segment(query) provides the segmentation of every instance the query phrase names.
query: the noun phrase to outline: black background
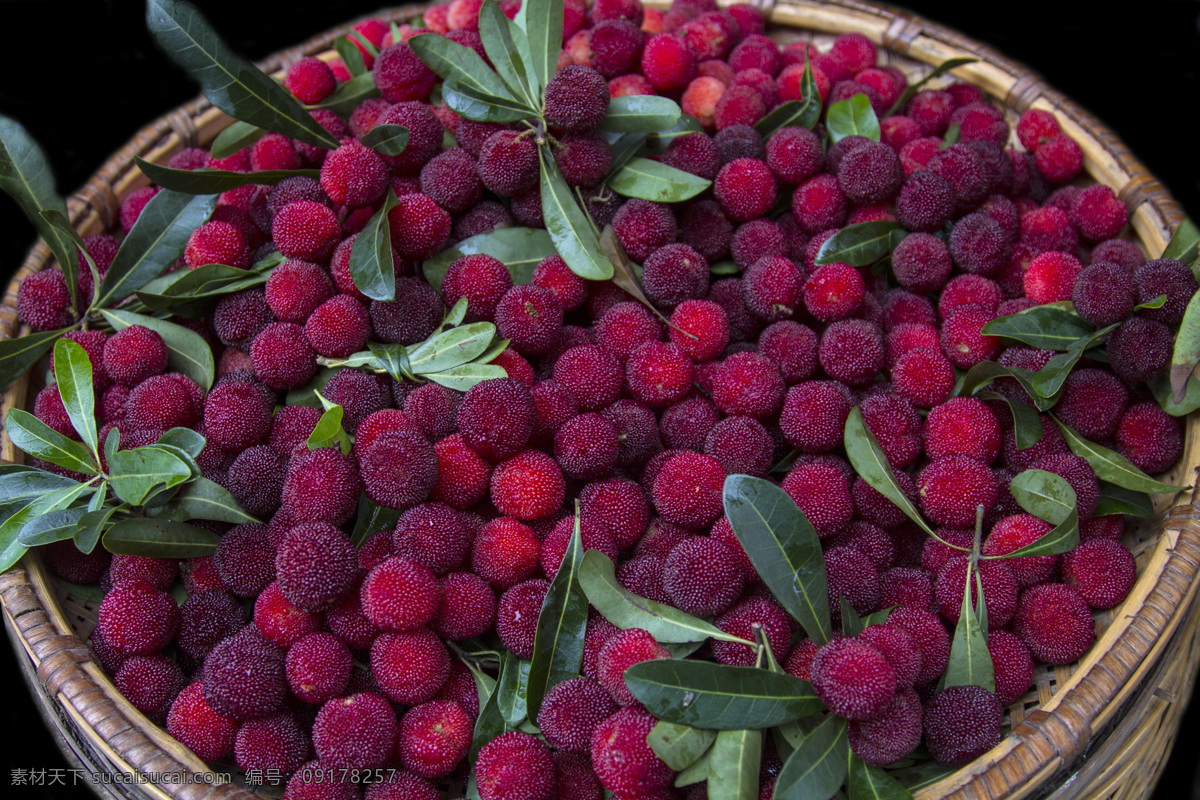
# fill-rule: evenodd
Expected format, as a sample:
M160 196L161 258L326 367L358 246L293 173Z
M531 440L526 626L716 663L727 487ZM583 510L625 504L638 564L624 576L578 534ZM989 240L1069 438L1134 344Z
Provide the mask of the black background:
M1025 64L1109 125L1168 187L1193 218L1200 219L1200 148L1197 144L1198 58L1200 54L1200 2L1148 0L1123 5L1073 2L1004 3L962 2L913 2L906 4L926 18L959 30ZM66 2L0 0L0 16L5 42L0 48L0 113L21 121L46 150L63 195L75 190L140 127L196 96L197 89L152 46L143 24L143 3L124 0L93 0ZM236 51L257 60L348 20L374 11L373 4L305 0L226 3L199 0L198 5ZM5 766L0 785L8 788L11 768L66 768L16 672L10 651L0 652L4 698L0 719ZM1189 713L1156 799L1192 796L1192 778L1200 751L1200 712ZM22 262L35 234L8 197L0 195L0 274L5 279ZM87 790L12 788L12 797L89 797Z

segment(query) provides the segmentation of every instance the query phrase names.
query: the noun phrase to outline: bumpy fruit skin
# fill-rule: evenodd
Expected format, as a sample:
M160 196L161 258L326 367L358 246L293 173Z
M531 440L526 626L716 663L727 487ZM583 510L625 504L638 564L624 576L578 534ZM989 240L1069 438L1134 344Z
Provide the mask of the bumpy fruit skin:
M397 730L395 714L385 698L375 693L363 692L333 699L325 703L317 714L312 729L313 746L318 758L337 768L356 769L375 769L381 767L392 753Z
M659 472L653 483L652 498L657 510L667 521L694 529L701 529L712 525L722 513L721 494L726 472L716 459L696 453L681 453L668 460Z
M432 620L439 605L441 590L433 573L428 567L409 558L392 557L375 566L363 581L359 591L364 613L369 621L381 630L395 632L407 632L421 628Z
M219 713L241 721L264 718L279 710L287 693L287 687L283 649L264 638L254 627L247 627L218 644L205 659L203 670L204 695L207 702Z
M943 764L956 765L968 762L1000 743L1002 707L994 694L981 687L972 685L949 686L937 694L926 706L924 722L925 740L932 756Z
M1051 664L1066 664L1079 658L1091 645L1095 637L1094 624L1089 606L1077 590L1063 584L1042 584L1022 592L1013 625L1013 630L1029 648L1036 660Z
M591 740L591 753L592 767L603 785L611 791L628 796L651 795L670 786L674 773L653 751L646 742L646 737L656 723L656 719L640 707L632 706L621 709L600 723L594 730Z
M108 645L124 656L150 655L160 651L174 638L179 626L180 616L178 607L168 594L157 589L142 579L137 578L114 585L100 604L98 625Z
M897 693L888 706L873 716L862 720L851 720L849 727L849 738L851 749L855 756L869 764L882 766L904 757L919 745L922 732L923 710L919 696L913 689L903 689Z
M536 737L517 731L511 731L495 738L481 749L475 767L476 781L482 800L552 800L555 795L555 768L549 749Z
M352 586L357 565L356 552L348 537L341 530L326 522L310 522L293 527L284 538L278 549L275 560L276 581L285 598L299 609L312 612L324 610L346 595Z
M167 732L203 760L211 762L233 754L238 727L238 722L215 711L205 699L203 686L200 681L195 681L182 690L172 703L166 722Z
M397 743L397 751L404 766L413 773L423 778L438 778L450 774L467 753L472 739L473 721L457 702L435 700L410 709L400 721Z

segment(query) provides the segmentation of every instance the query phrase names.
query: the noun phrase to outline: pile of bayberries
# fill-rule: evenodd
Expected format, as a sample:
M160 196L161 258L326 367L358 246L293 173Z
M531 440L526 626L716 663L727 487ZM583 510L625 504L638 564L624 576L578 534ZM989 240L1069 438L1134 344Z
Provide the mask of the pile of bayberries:
M421 25L358 24L332 60L299 59L268 92L213 85L202 58L236 60L189 6L152 0L147 20L166 50L181 32L212 45L175 54L219 106L243 118L209 150L189 148L143 170L157 182L123 199L118 230L77 240L45 187L22 198L61 263L21 282L18 312L35 334L4 344L5 378L54 362L30 413L12 412L7 432L34 460L0 469L6 565L34 544L60 579L104 587L92 649L128 700L208 763L231 758L251 777L286 783L285 798L434 799L456 791L485 800L807 798L891 794L976 757L1001 741L1002 710L1030 692L1037 664L1070 664L1094 642L1093 611L1119 605L1135 582L1135 559L1121 541L1127 515L1150 515L1149 495L1179 489L1153 480L1182 456L1182 417L1198 402L1186 379L1198 356L1174 340L1198 285L1187 240L1151 261L1126 234L1128 210L1108 187L1080 182L1083 153L1050 112L1027 111L1015 128L978 88L949 79L914 87L862 34L839 35L828 50L770 39L756 7L677 0L665 11L630 0L457 1L428 8Z

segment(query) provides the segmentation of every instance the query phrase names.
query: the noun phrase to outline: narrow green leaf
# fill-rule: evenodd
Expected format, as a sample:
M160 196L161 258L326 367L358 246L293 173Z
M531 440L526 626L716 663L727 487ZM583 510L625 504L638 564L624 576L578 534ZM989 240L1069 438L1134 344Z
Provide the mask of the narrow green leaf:
M213 158L225 158L232 155L245 148L251 146L261 138L267 131L245 122L234 120L235 121L219 133L212 143L210 153Z
M610 99L606 117L599 127L599 131L626 133L653 133L670 129L679 121L682 111L676 102L668 98L649 95L630 95Z
M397 343L387 344L368 342L369 352L373 354L378 364L394 379L399 382L413 378L413 371L408 359L407 348Z
M86 554L92 553L99 542L104 532L109 526L111 519L122 506L108 505L95 508L90 508L80 519L74 535L74 543L77 549ZM106 492L106 484L101 484L93 499Z
M399 125L382 124L377 125L360 138L360 142L366 146L385 156L398 156L406 149L410 136L407 129Z
M322 127L286 89L229 48L195 8L178 0L148 0L146 14L148 29L161 50L200 84L205 95L214 106L239 120L325 148L337 148L339 142Z
M983 327L982 333L1015 340L1039 349L1064 351L1082 338L1094 334L1094 328L1074 313L1049 305L1034 307L1018 313L994 319Z
M880 141L880 129L878 120L865 94L856 94L849 98L830 104L826 114L826 127L832 141L836 143L847 136L855 135L876 141Z
M1190 218L1185 218L1178 227L1161 255L1162 258L1168 258L1180 261L1186 264L1194 264L1200 254L1200 230Z
M311 109L327 109L341 116L348 116L364 100L379 96L380 92L375 82L373 73L368 72L357 76L339 86L334 93L320 103L305 107Z
M373 58L378 56L380 50L358 30L352 30L347 34L347 38L353 43L357 43L359 47Z
M986 608L982 587L973 580L977 567L972 559L967 573L959 619L954 632L948 664L941 683L943 687L962 685L975 685L995 693L994 667L987 647L986 638L980 618L976 611L976 603L972 602L973 586L978 597L977 605Z
M884 116L890 116L900 111L914 95L932 80L944 74L957 67L976 62L979 59L965 57L949 59L938 66L920 80L910 84Z
M204 436L189 428L176 427L165 432L157 439L156 444L167 445L177 448L193 458L198 457L206 443Z
M18 534L18 542L25 547L33 547L73 538L83 515L87 512L83 507L53 511L34 517L21 528Z
M599 551L589 550L584 553L579 575L580 583L589 602L606 619L621 629L642 628L660 642L695 642L710 638L747 644L751 643L725 633L710 623L674 608L631 593L617 581L612 560Z
M354 528L351 534L351 541L356 548L361 546L369 536L379 531L390 529L394 527L399 516L399 510L385 508L374 503L365 493L361 494Z
M1183 417L1200 408L1200 381L1193 375L1189 374L1184 387L1185 391L1180 401L1176 402L1170 379L1167 375L1162 375L1147 383L1158 403L1169 415Z
M93 287L98 283L99 274L94 261L88 252L82 238L69 221L66 216L56 209L44 209L39 213L63 237L76 248L76 256L82 254L94 280ZM95 297L77 297L78 274L73 276L65 275L66 279L69 283L69 288L73 303L80 309L90 308ZM81 268L77 264L76 271Z
M687 768L696 762L707 753L717 735L715 731L695 728L666 721L660 719L647 736L647 742L658 757L664 761L671 769L678 772Z
M1031 382L1038 394L1045 398L1053 398L1057 396L1070 372L1086 350L1118 327L1119 323L1114 324L1093 332L1075 341L1064 352L1054 356L1043 368L1034 373Z
M884 220L848 225L842 228L822 244L815 260L817 266L836 262L843 263L858 267L871 265L890 255L896 243L892 233L903 230L899 223Z
M55 343L53 365L59 394L72 425L95 457L99 458L99 445L95 415L95 400L93 390L93 369L86 351L76 342L66 339L60 339Z
M679 787L688 786L708 780L710 773L712 750L711 746L699 759L679 772L674 782L674 786Z
M963 379L956 394L962 396L971 395L981 387L991 384L997 378L1010 377L1018 381L1027 394L1034 402L1036 408L1041 411L1049 410L1055 404L1056 398L1042 397L1035 388L1032 381L1035 373L1029 370L1007 367L996 362L984 361L970 368Z
M517 30L518 35L523 32L506 17L495 0L485 0L479 11L479 31L484 49L496 72L515 97L528 103L531 108L539 108L541 103L540 93L531 89L531 82L527 70L525 58L517 44L513 31Z
M472 363L483 364L489 364L495 360L510 344L510 340L497 338L493 340L486 350L474 359Z
M577 504L573 531L559 568L544 599L536 624L534 646L528 682L527 705L529 719L535 720L546 693L556 685L579 674L582 662L584 639L587 624L588 602L579 583L579 573L582 562L583 552L580 536L580 518Z
M98 463L93 455L81 444L62 435L31 414L21 409L13 408L8 413L5 423L6 433L15 446L27 454L70 470L88 475L95 475L98 470Z
M710 275L722 277L740 274L740 268L732 259L726 259L713 263L710 267Z
M857 757L851 756L849 767L848 786L849 800L912 800L911 792L883 768L867 764Z
M806 54L806 61L801 83L801 100L792 100L778 106L756 123L754 127L765 139L775 132L786 127L797 126L812 130L819 119L821 110L821 100L812 71L811 65Z
M562 38L564 14L564 0L528 0L519 12L518 23L527 34L531 59L531 78L535 80L538 89L535 93L539 101L546 85L556 72L563 43Z
M840 597L840 609L843 635L849 637L856 636L865 629L865 625L862 619L850 604L846 597Z
M725 479L723 494L724 509L738 540L763 580L786 610L801 623L808 635L820 644L828 642L832 634L825 566L819 539L811 525L794 502L783 490L766 480L745 475L731 475Z
M1134 311L1156 309L1163 307L1167 300L1167 294L1161 294L1150 300L1136 305L1135 304Z
M1200 291L1192 296L1187 306L1176 337L1169 374L1172 391L1172 400L1177 404L1183 403L1186 398L1189 383L1192 379L1192 374L1196 366L1200 361Z
M120 447L121 433L119 427L113 427L106 436L103 446L105 462L109 464Z
M474 764L482 747L498 736L512 729L506 723L500 709L499 696L502 686L508 687L509 681L506 677L506 672L511 672L518 669L516 657L506 650L501 664L498 681L485 702L481 702L481 710L476 722L469 754L469 763Z
M51 350L55 341L72 328L65 328L60 330L32 333L26 336L10 339L0 340L0 388L6 388L17 378L29 370L43 355Z
M1026 512L1052 524L1058 524L1065 520L1076 507L1077 501L1076 495L1070 484L1060 476L1040 469L1027 469L1015 476L1010 483L1010 490L1015 500Z
M122 500L133 505L142 505L157 488L177 486L192 478L192 471L189 464L175 454L152 446L117 451L107 462L110 477L109 484L114 494Z
M41 495L29 502L10 516L0 526L0 571L7 571L26 553L27 547L19 541L19 533L28 524L44 515L66 508L85 493L93 491L93 485L79 483Z
M1105 481L1099 481L1100 497L1094 516L1103 516L1113 514L1126 514L1141 518L1151 518L1154 514L1153 504L1146 494L1130 490Z
M439 292L446 272L452 262L463 256L484 253L504 262L515 284L527 284L531 280L533 270L542 259L556 254L554 243L546 230L518 227L497 229L470 237L444 250L432 258L423 262L423 274L431 286Z
M69 237L42 216L42 210L54 210L67 219L67 208L64 200L57 192L53 175L44 153L22 125L8 117L0 116L0 189L11 196L51 250L66 278L73 304L75 302L79 268L78 251Z
M13 464L17 469L0 473L0 503L9 504L22 502L27 503L45 494L62 489L77 486L78 482L69 478L45 471Z
M1075 508L1071 508L1069 513L1063 521L1058 523L1048 532L1032 542L998 558L1014 558L1061 554L1069 552L1079 545L1080 539L1078 517L1078 513Z
M447 81L452 81L464 90L511 103L520 103L497 74L490 69L478 53L439 34L425 33L412 36L406 43L428 67Z
M160 319L118 309L102 309L101 313L114 330L118 331L133 325L139 325L155 331L161 336L168 350L168 366L192 379L206 391L212 387L216 372L212 349L199 334L183 326Z
M1123 456L1085 438L1055 417L1053 418L1063 434L1072 453L1086 460L1099 479L1133 491L1149 494L1172 494L1189 488L1164 483L1156 480L1144 473Z
M390 301L395 300L395 272L392 251L390 226L388 214L398 203L395 194L390 188L384 203L354 240L349 259L349 271L356 287L365 295L375 300Z
M222 486L208 479L201 477L189 483L173 498L169 502L155 510L152 516L183 521L191 519L211 520L236 524L260 522L257 518L245 511L234 497Z
M842 785L847 773L849 747L846 719L831 715L806 736L784 764L778 776L773 796L774 800L810 800L833 797Z
M210 556L214 553L220 539L218 535L191 525L165 520L156 520L141 518L127 518L113 525L103 536L104 547L114 554L176 559Z
M872 488L881 493L927 533L934 535L932 530L896 483L891 467L873 434L865 424L860 407L856 406L851 411L845 426L844 439L848 459L855 470Z
M444 104L461 116L477 121L504 124L515 122L534 116L533 112L521 103L477 92L461 86L454 81L447 81L441 86Z
M763 745L763 730L722 730L717 735L713 745L709 765L707 792L708 800L757 800Z
M1043 435L1043 429L1039 415L1035 408L1023 402L1013 400L1007 396L999 392L991 390L985 390L975 395L978 399L1000 401L1007 405L1013 417L1015 442L1017 449L1027 449L1037 443Z
M274 185L289 177L305 177L318 178L320 173L317 169L269 170L253 172L238 172L208 168L192 170L175 169L155 164L136 156L134 160L139 169L151 180L165 189L189 195L205 195L216 194L249 185Z
M620 240L611 224L605 226L599 237L600 250L607 258L613 269L612 282L629 294L662 319L662 314L646 296L639 278L640 270L628 257Z
M612 166L609 172L610 177L616 175L644 148L648 135L643 133L627 133L623 134L608 134L616 139L610 142L612 154Z
M343 454L348 454L352 446L350 438L343 428L342 423L344 411L342 406L334 404L324 412L306 442L307 448L313 450L329 447L338 446Z
M156 194L145 207L131 230L123 240L108 271L101 282L96 305L101 308L112 305L140 289L160 275L180 257L192 232L210 217L218 199L217 194L196 196L163 189Z
M703 125L693 116L681 112L674 125L667 128L648 132L642 131L646 137L646 142L643 155L661 155L675 139L693 132L704 132ZM605 136L611 137L620 134L610 131Z
M512 662L503 664L496 690L500 712L508 729L516 729L527 717L527 693L530 665L530 661L512 656L511 652L505 652L505 660L512 658Z
M898 606L890 606L873 612L863 619L864 628L885 623L890 615L891 611Z
M497 365L473 363L468 363L433 374L424 375L428 380L456 391L465 392L482 381L508 377L508 374L504 368Z
M437 373L465 364L474 360L486 350L496 336L495 324L488 322L478 322L447 330L430 338L408 352L409 367L413 374L422 375Z
M553 158L543 153L540 177L543 218L548 232L559 254L574 273L588 280L607 280L613 277L613 265L602 255L597 235L587 215L576 203L571 189L562 176Z
M774 673L762 668L733 666L698 660L661 659L641 662L629 667L624 674L625 684L632 693L656 718L694 727L719 730L761 729L773 727L817 712L824 706L808 683L785 673Z
M439 333L446 328L455 327L461 324L464 320L469 307L469 300L465 297L460 297L450 309L446 313L441 324L434 332Z
M638 198L661 203L673 203L685 201L698 195L710 187L712 182L660 162L642 158L634 158L608 178L608 184L612 190L626 197Z
M338 38L334 43L334 48L343 62L352 78L360 76L367 72L362 52L346 38Z

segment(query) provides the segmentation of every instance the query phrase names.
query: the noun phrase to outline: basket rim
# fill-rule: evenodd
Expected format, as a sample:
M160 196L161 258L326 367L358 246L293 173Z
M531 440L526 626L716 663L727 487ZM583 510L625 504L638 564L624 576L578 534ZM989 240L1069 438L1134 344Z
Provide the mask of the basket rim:
M1137 613L1124 613L1094 645L1050 701L1006 735L998 747L945 778L914 793L919 800L943 797L1027 796L1039 788L1036 782L1062 773L1086 750L1093 733L1115 718L1123 697L1116 674L1136 683L1158 662L1200 591L1200 517L1198 488L1163 520L1154 554L1121 610L1139 593ZM899 8L850 0L768 0L758 3L773 23L828 33L858 31L886 49L930 65L961 54L979 57L979 61L952 71L1018 111L1039 107L1055 113L1071 137L1086 140L1085 169L1095 180L1112 186L1129 208L1132 228L1150 252L1160 252L1184 216L1182 208L1115 134L1089 112L1052 88L1029 68L956 31ZM131 771L183 771L191 774L213 771L122 699L58 608L39 557L32 553L0 580L0 599L38 673L60 704L103 743L116 764ZM68 202L68 215L74 226L107 229L116 219L120 195L145 178L131 165L134 153L151 161L181 147L198 145L214 126L223 127L232 121L201 96L167 113L137 132ZM52 261L48 246L38 241L13 277L0 307L0 338L10 338L17 332L16 293L20 280ZM332 41L347 32L353 20L259 62L259 67L272 74L306 55L331 55ZM95 703L97 691L109 705L102 719L122 719L135 744L111 746L79 703ZM415 4L376 12L373 17L400 22L416 17L427 6ZM4 411L23 400L27 383L22 377L4 392ZM1185 457L1198 458L1198 418L1189 416ZM220 789L221 796L249 800L257 795L229 785ZM155 797L174 797L181 785L155 789ZM171 770L145 766L166 757L172 761ZM22 627L40 612L47 618ZM13 445L3 436L7 456ZM1182 461L1175 471L1188 471Z

